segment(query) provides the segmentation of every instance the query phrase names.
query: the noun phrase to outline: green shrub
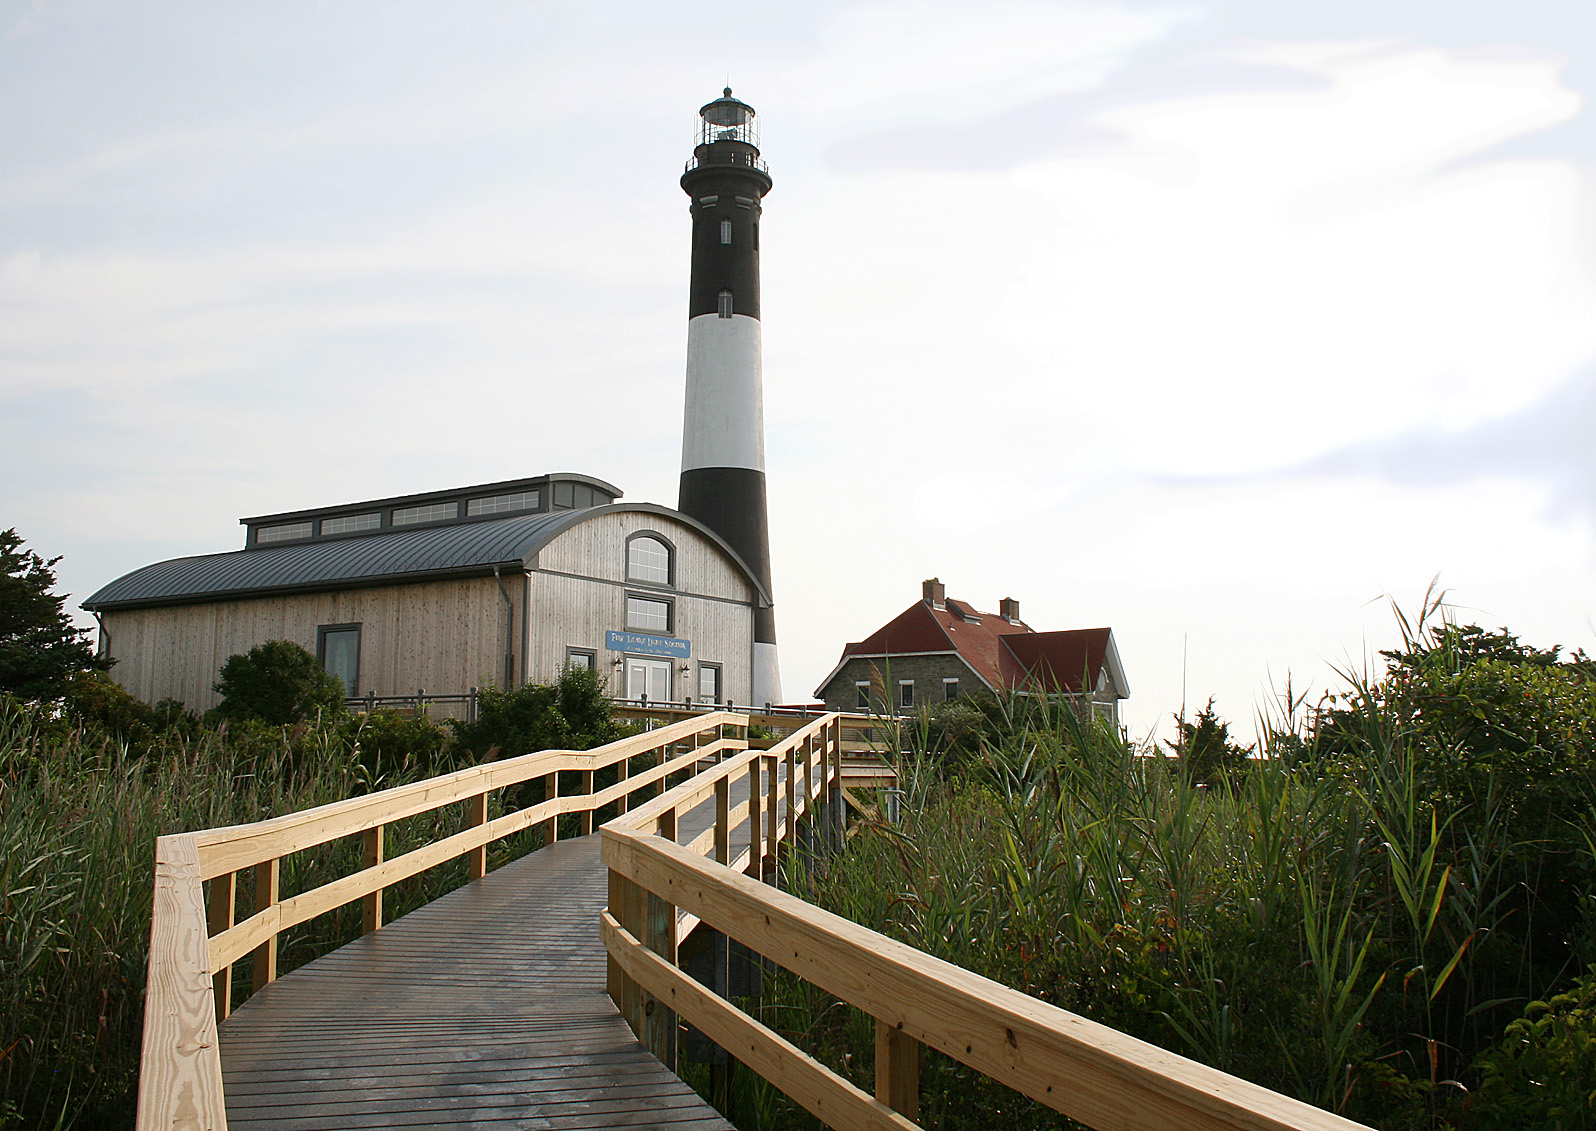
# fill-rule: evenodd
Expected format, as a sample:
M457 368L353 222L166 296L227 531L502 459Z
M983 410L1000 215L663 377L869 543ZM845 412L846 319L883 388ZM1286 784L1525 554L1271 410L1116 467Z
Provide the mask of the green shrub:
M1477 1062L1483 1076L1468 1126L1479 1131L1515 1131L1522 1128L1545 1128L1554 1131L1589 1131L1596 1128L1596 970L1594 966L1567 992L1529 1005L1521 1018L1511 1023L1501 1044L1483 1054Z
M451 723L459 746L481 758L508 758L546 749L585 750L623 738L631 731L612 718L610 702L600 676L592 669L567 666L554 684L529 684L507 691L487 687L479 695L476 721Z
M424 715L414 715L380 709L352 721L350 728L360 760L378 789L390 778L399 775L434 776L459 768L463 761L446 752L451 744L451 732Z
M217 718L231 720L257 720L280 727L319 715L332 716L344 710L345 689L341 680L327 672L313 654L292 641L274 640L252 647L247 654L229 656L213 689L223 697L215 712Z

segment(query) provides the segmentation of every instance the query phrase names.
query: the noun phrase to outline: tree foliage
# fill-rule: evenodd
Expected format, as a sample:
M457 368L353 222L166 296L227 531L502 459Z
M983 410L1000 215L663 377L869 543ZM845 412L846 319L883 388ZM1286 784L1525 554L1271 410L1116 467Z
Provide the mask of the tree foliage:
M215 709L217 717L230 720L257 720L278 726L295 723L318 714L333 715L343 711L345 689L341 680L326 671L316 657L297 643L277 639L253 647L245 654L234 654L224 664L213 689L222 696L222 703Z
M57 581L53 568L60 558L45 559L25 547L15 528L0 531L0 689L25 700L51 700L60 698L74 673L108 670L112 660L95 656L87 639L88 631L74 627L64 608L66 597L51 592Z
M1229 781L1246 769L1252 748L1231 742L1227 722L1219 717L1214 710L1214 701L1211 697L1192 722L1176 717L1180 738L1175 747L1178 770L1193 784L1216 785Z

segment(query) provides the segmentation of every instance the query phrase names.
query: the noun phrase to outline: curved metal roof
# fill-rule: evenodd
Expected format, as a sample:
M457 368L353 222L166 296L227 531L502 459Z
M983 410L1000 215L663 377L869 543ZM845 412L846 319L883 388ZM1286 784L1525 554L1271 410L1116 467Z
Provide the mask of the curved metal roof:
M770 601L758 579L725 541L694 518L654 504L634 503L517 516L485 521L273 546L168 560L138 569L104 586L81 603L84 609L95 612L134 607L164 605L420 581L434 578L491 574L495 566L519 570L534 567L537 552L564 530L602 514L632 512L660 514L694 528L712 542L736 564L763 603Z

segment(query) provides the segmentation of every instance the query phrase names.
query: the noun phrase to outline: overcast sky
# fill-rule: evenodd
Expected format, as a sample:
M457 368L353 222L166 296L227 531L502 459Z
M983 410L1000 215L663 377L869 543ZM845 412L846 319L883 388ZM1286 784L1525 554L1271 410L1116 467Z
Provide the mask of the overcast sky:
M0 521L59 564L74 603L119 574L161 558L238 548L241 516L572 469L611 480L632 500L676 502L690 222L677 179L692 144L694 112L727 82L759 111L774 184L762 223L766 394L774 569L786 695L808 695L841 650L915 600L927 576L984 610L1011 595L1037 629L1112 625L1133 687L1126 715L1134 734L1167 736L1181 701L1215 703L1245 734L1278 685L1315 689L1397 639L1389 598L1412 610L1436 573L1464 620L1510 627L1532 642L1596 650L1596 208L1594 204L1596 6L1585 0L1378 0L932 4L402 3L138 4L0 1Z

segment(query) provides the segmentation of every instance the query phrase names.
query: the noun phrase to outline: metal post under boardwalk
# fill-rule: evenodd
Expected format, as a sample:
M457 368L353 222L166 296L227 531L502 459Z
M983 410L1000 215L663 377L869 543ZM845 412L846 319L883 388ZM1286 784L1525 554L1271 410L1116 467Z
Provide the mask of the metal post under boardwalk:
M691 199L693 225L682 471L677 508L717 532L742 558L770 595L771 581L764 452L759 267L759 228L763 198L773 183L760 156L755 110L735 97L728 86L720 98L700 108L697 143L680 183ZM773 608L762 606L755 609L752 703L782 701Z

